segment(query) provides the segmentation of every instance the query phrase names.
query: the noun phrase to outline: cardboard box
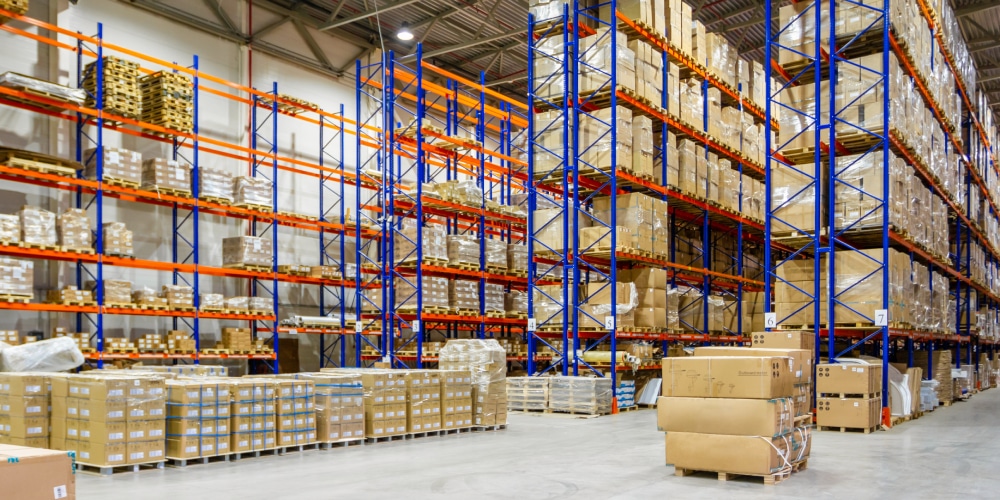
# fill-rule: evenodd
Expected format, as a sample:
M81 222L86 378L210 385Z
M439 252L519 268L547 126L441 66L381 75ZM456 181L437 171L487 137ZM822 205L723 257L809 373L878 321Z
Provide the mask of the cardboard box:
M767 400L756 399L689 398L685 397L659 397L657 404L657 426L659 431L733 435L776 437L791 432L793 425L793 405L790 399L783 398ZM732 415L740 415L735 420Z
M876 427L880 424L881 410L881 398L875 398L865 399L855 398L817 397L817 425L821 427L839 427L869 429Z
M663 383L663 396L767 399L788 397L792 396L794 377L788 366L790 358L784 357L686 357L682 358L664 358L662 363Z
M814 331L810 330L782 330L784 331L761 332L753 332L751 335L751 345L755 348L805 349L815 352L816 344L816 335Z
M779 454L787 454L790 444L783 436L771 440L763 439L759 436L739 436L677 432L670 432L665 435L666 463L674 465L678 469L726 472L738 474L765 475L775 472L784 466L784 460Z
M759 356L763 357L782 356L790 357L792 361L790 367L795 378L795 384L803 384L811 382L813 370L813 355L811 351L803 349L776 349L728 347L695 347L694 356Z
M109 443L80 441L76 441L77 445L77 458L79 462L97 466L108 466L125 465L127 457L127 447L125 443Z
M65 451L55 451L4 444L0 444L0 482L3 486L3 498L23 500L36 500L65 499L72 500L76 499L74 458Z
M816 388L818 394L872 394L881 393L882 381L882 365L856 364L841 364L821 364L817 366Z

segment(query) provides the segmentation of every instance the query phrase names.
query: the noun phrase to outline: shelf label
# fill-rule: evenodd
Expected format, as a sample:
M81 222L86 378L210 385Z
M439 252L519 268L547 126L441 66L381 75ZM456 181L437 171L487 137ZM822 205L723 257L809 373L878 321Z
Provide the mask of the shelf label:
M288 332L291 335L297 335L298 333L297 329L289 329Z
M420 332L420 320L413 320L412 324L411 324L413 333L417 333Z
M777 324L777 317L776 313L772 312L764 313L764 318L765 328L776 328Z
M614 330L615 328L615 318L614 314L609 316L604 317L604 325L605 329L610 330Z
M536 319L533 317L529 317L527 320L527 327L526 327L528 332L533 332L535 331L537 326L536 323Z
M358 333L362 333L363 329L362 321L358 320L355 323L355 332Z
M888 326L888 311L885 309L880 309L875 311L875 315L874 322L875 326Z

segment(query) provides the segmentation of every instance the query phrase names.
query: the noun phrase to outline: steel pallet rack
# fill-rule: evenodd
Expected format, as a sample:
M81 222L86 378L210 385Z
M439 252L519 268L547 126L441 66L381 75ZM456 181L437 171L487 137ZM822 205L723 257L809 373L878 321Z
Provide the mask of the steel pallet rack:
M557 119L539 125L533 113L529 125L529 210L532 214L541 204L553 208L557 214L545 220L529 216L529 308L536 312L535 301L544 300L566 313L529 318L528 371L533 375L556 369L565 375L591 371L603 376L607 369L617 390L616 372L625 366L589 364L583 360L583 353L607 342L613 359L617 359L618 341L631 339L661 342L665 350L668 342L738 343L745 340L742 323L719 337L708 333L708 293L727 294L738 318L742 316L743 292L762 290L764 285L759 276L745 276L746 244L765 245L763 223L686 193L667 183L667 131L693 140L701 146L700 154L714 153L731 160L737 172L763 180L763 168L756 162L724 146L708 133L707 115L699 124L688 124L667 111L667 94L657 103L644 102L620 86L615 63L603 70L588 63L590 52L611 45L609 61L616 61L615 37L618 32L645 41L662 55L664 85L668 82L668 61L703 81L703 98L707 100L707 88L717 88L727 101L763 121L763 109L742 97L740 92L712 75L703 63L682 52L662 36L618 11L615 0L593 5L578 1L564 4L562 15L540 20L529 14L529 93L535 111L553 111ZM602 283L601 290L618 281L619 270L630 267L662 268L668 272L669 287L689 286L700 290L703 298L693 306L702 308L703 324L686 325L692 332L636 332L616 327L614 316L595 317L583 310L591 300L578 292L578 287L562 286L557 293L543 286L549 283ZM671 231L670 258L639 256L620 249L615 234L617 203L615 196L610 196L610 220L602 219L589 209L596 196L621 194L636 191L668 201ZM630 109L633 114L651 117L658 136L655 165L662 172L660 184L617 168L616 147L611 148L610 165L588 164L587 152L602 140L617 144L618 105ZM677 262L677 228L694 227L699 233L699 241L693 243L701 249L694 262ZM562 338L561 358L543 370L531 363L538 342L555 350L547 339ZM582 245L576 228L582 219L609 231L592 245ZM734 239L740 244L721 269L715 267L712 257L719 240ZM564 248L556 248L538 238L542 231L562 230ZM545 147L540 137L559 128L566 139L558 148ZM540 50L540 42L551 37L562 37L561 52ZM582 118L599 127L589 140L577 133ZM581 331L578 318L605 325L603 331ZM545 60L557 70L545 75L535 74L535 61ZM598 245L615 249L599 257L589 255ZM591 88L581 89L581 73L590 74ZM551 163L546 168L537 164L536 155L545 154ZM544 92L544 86L559 85L564 92ZM596 116L598 111L610 109L610 118ZM611 303L617 303L616 290L610 286ZM615 13L609 19L603 12Z
M399 366L437 362L436 356L424 356L424 344L436 335L445 340L466 334L480 338L522 331L527 320L487 315L485 300L487 283L523 289L528 280L488 270L485 258L486 239L522 242L525 219L488 209L487 201L509 202L514 190L523 191L524 163L512 155L517 127L525 126L524 105L486 88L482 75L478 84L425 62L419 43L412 64L392 53L371 64L357 62L358 146L359 170L371 185L359 186L357 200L358 221L377 228L380 242L357 248L357 260L380 272L368 282L381 281L380 296L357 290L357 303L362 305L365 328L382 332L378 343L366 342L378 355L362 355L358 345L358 361L381 360ZM438 310L427 311L423 285L425 276L478 282L479 314L463 315ZM448 235L472 235L480 244L479 266L459 269L425 258L423 245L425 226L443 228ZM475 206L467 206L424 193L425 185L456 180L472 180L484 195ZM498 105L487 104L487 99L496 100ZM400 250L403 244L413 249Z
M354 278L326 279L277 272L278 253L269 273L207 265L199 259L199 220L202 214L249 221L250 229L258 234L269 233L276 251L279 225L320 233L321 264L343 261L344 237L371 238L372 232L345 225L344 186L356 183L357 175L343 169L343 135L353 123L340 113L304 108L277 95L276 82L270 92L262 92L199 71L197 55L191 67L185 67L103 41L103 26L98 23L96 36L88 36L24 16L2 11L3 15L76 41L73 46L6 24L0 30L75 53L79 70L77 85L83 81L84 58L93 59L98 90L103 87L103 57L112 52L192 77L193 87L194 128L190 134L105 112L101 95L95 96L96 107L80 106L19 90L0 86L1 104L76 123L76 159L82 162L86 143L101 151L107 131L171 145L174 158L192 164L192 193L188 197L108 184L101 181L26 170L9 165L0 165L0 179L76 192L76 205L96 211L97 227L102 225L105 198L172 208L171 262L165 262L103 255L100 230L96 232L96 253L32 249L10 245L0 246L0 255L77 263L76 281L81 285L88 277L96 282L96 305L84 305L0 302L1 309L78 314L77 330L90 323L98 352L86 354L88 359L100 366L110 359L167 359L197 363L207 359L245 359L265 362L270 370L277 371L277 333L299 333L294 329L278 327L278 283L314 285L325 289L320 306L324 316L344 307L342 289L355 287ZM186 354L142 353L112 354L104 351L104 317L110 315L137 315L172 319L175 327L183 321L198 345L201 339L199 320L207 319L244 322L261 334L270 334L276 351L270 354ZM241 207L199 200L198 171L201 153L248 163L250 173L277 182L279 171L317 178L326 195L321 197L319 218L277 211L276 185L270 209ZM104 304L102 286L106 266L171 272L171 282L194 288L194 310L168 311L112 307ZM200 276L242 279L248 281L248 291L272 295L272 314L261 315L200 311ZM250 106L255 128L250 147L230 143L202 134L197 125L202 99L214 96ZM280 114L319 126L321 161L317 164L278 154L277 129ZM350 333L343 329L301 329L301 333L341 336ZM95 157L99 180L103 178L100 154ZM323 356L327 363L333 361L324 341ZM344 350L341 346L340 363L345 364ZM337 168L325 165L332 158ZM147 68L139 68L144 74L153 72ZM330 132L335 139L325 141Z
M976 337L973 316L981 307L995 315L999 299L991 285L972 278L971 248L976 244L986 250L986 266L996 269L999 253L971 217L972 192L981 192L989 202L989 217L996 218L998 213L982 179L999 174L987 139L930 10L923 0L917 0L932 42L930 54L940 48L963 101L964 131L949 120L929 89L928 80L918 70L913 58L902 46L888 1L875 6L853 1L841 3L868 20L855 32L837 28L839 11L817 1L797 4L795 12L783 17L776 30L766 22L767 124L778 111L801 121L803 130L772 145L772 134L767 135L768 152L766 219L766 238L788 231L798 236L788 240L794 251L777 257L767 252L766 296L776 285L791 287L802 305L784 316L775 314L767 325L776 327L803 310L813 319L807 326L816 333L817 347L824 345L832 362L854 350L869 351L883 360L882 394L889 394L889 360L901 349L905 349L908 367L914 365L914 350L955 349L955 367L976 363L981 342L992 357L994 341L982 342ZM946 292L954 301L954 334L920 330L890 318L890 248L907 254L910 264L926 266L929 274L942 273L950 283ZM895 126L891 102L890 54L896 57L902 70L944 131L944 141L931 147L957 152L962 180L954 193L930 170L930 159L919 157ZM926 249L893 224L890 207L896 194L890 190L890 153L900 156L927 188L946 205L953 224L946 224L953 247L946 258ZM780 276L783 267L794 260L812 260L814 276L812 287L801 287ZM838 74L850 71L868 80L856 98L837 99ZM836 218L838 196L861 196L873 201L872 206L858 215ZM829 101L812 106L782 103L780 93L800 86L817 96L829 96ZM862 311L846 297L873 283L878 284L878 309ZM867 160L877 166L879 181L873 189L848 173L851 165ZM809 22L813 28L806 33L812 45L794 46L782 38L793 24ZM792 195L779 201L773 197L777 173L800 178ZM840 252L871 267L857 278L838 268L837 257ZM850 112L848 108L863 99L877 105L878 124ZM811 220L797 220L781 211L797 204L812 211ZM840 313L860 318L860 328L844 328L838 320ZM785 149L802 136L808 144L793 156ZM883 398L883 423L891 424L888 397ZM933 356L929 356L924 376L933 378ZM765 17L769 19L778 3L767 1ZM943 62L931 58L931 69ZM838 158L847 158L848 165L838 164ZM772 89L772 77L780 84ZM815 361L822 360L818 347ZM770 314L771 303L764 304Z

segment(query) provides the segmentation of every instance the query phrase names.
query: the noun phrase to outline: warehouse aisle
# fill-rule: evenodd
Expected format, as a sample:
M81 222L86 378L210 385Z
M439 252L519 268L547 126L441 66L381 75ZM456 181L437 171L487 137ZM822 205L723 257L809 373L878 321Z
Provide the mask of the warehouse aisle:
M888 492L899 498L989 497L1000 489L1000 479L993 473L1000 464L996 443L1000 441L1000 431L995 415L1000 414L1000 390L991 390L890 431L870 435L817 433L809 469L774 487L765 487L761 481L740 480L723 483L710 476L674 477L673 468L663 466L663 437L655 430L655 412L647 410L594 419L510 415L511 428L501 433L468 434L266 458L123 475L107 478L78 473L78 493L81 500L238 498L242 499L333 498L349 493L365 499L462 498L558 499L563 498L663 498L667 495L694 498L787 496L802 497L874 498Z

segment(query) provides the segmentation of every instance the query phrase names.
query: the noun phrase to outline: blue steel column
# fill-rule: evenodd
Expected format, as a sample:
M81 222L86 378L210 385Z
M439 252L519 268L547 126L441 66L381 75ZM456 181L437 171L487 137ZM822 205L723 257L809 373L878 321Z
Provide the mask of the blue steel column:
M533 376L555 368L555 361L544 371L536 367L537 341L556 351L537 331L542 328L561 331L563 347L558 357L559 370L563 376L568 373L569 358L567 350L569 342L568 316L573 313L569 295L569 279L572 263L568 257L568 196L572 195L566 175L572 172L570 164L569 109L575 77L570 67L570 53L577 44L577 34L570 35L569 5L564 3L561 17L550 20L548 27L540 28L533 15L529 15L529 50L528 73L530 106L528 120L529 129L527 238L528 250L528 276L529 284L527 292L529 322L533 321L536 325L535 331L527 331L528 357L528 373ZM561 57L544 54L536 47L537 41L561 34L563 51ZM552 60L560 67L556 75L544 75L544 80L537 84L540 77L534 71L537 60ZM561 132L563 140L560 147L553 151L540 142L542 135L555 129ZM563 307L560 313L543 317L537 316L535 305L536 296L547 303ZM555 206L560 215L547 220L536 219L539 199L547 202L546 206ZM562 238L560 248L552 248L537 237L545 230L551 231L558 230ZM558 118L539 129L535 115L544 108L558 111ZM541 89L559 80L562 84L562 96L538 95ZM542 153L559 164L547 170L540 170L535 156ZM559 297L554 297L538 283L544 281L557 281L561 284ZM554 255L555 264L538 263L539 254ZM561 317L558 323L552 318Z

